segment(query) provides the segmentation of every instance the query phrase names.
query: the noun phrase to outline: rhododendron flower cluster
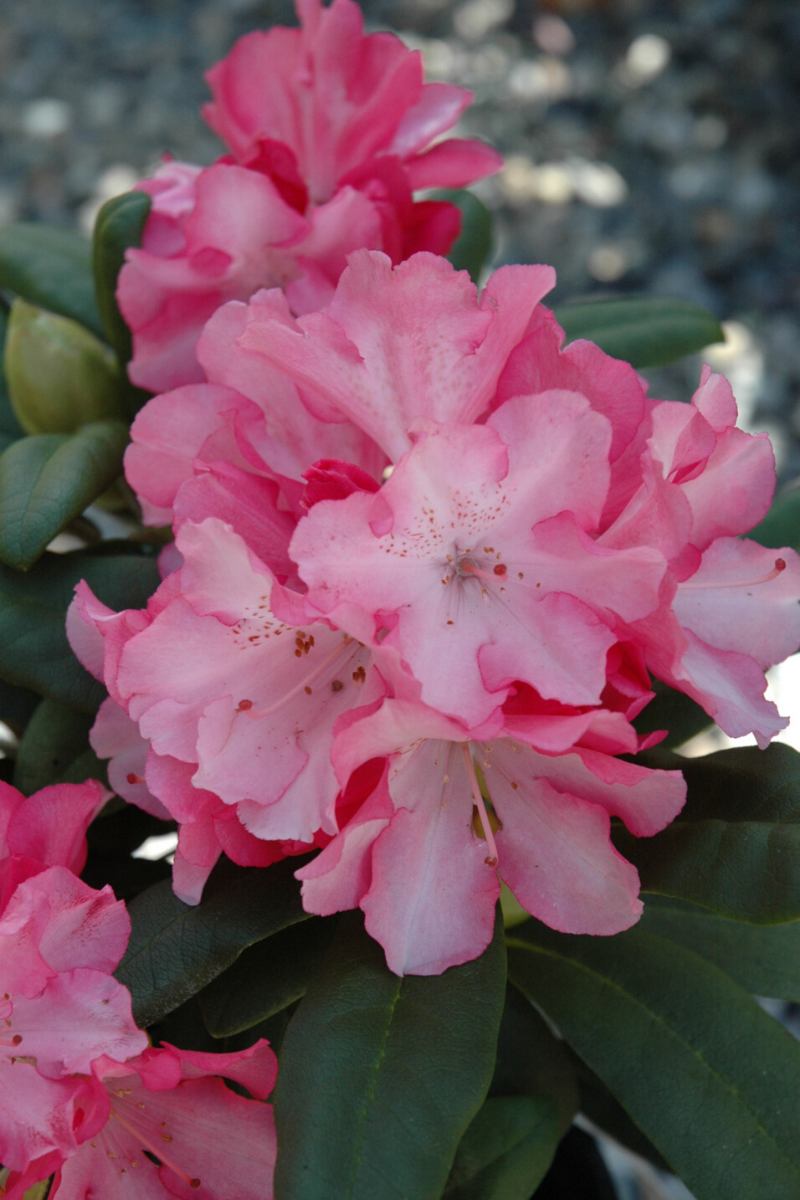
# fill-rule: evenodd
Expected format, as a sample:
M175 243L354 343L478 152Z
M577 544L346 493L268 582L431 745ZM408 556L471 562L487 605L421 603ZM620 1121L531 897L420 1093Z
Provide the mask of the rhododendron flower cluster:
M86 861L86 828L110 795L98 783L50 786L27 798L4 783L0 789L0 1160L12 1172L4 1196L17 1200L31 1184L56 1172L51 1195L67 1200L132 1194L119 1177L131 1172L136 1196L260 1197L270 1194L276 1144L270 1107L261 1103L273 1088L277 1060L263 1040L241 1054L217 1055L148 1047L148 1037L132 1020L130 992L111 975L124 953L130 933L130 918L108 886L97 892L76 877ZM247 1087L253 1100L235 1095L223 1084L222 1075ZM143 1151L158 1156L159 1166Z
M428 252L395 266L381 251L353 253L325 311L295 316L278 290L224 305L206 326L197 351L209 379L154 398L134 423L126 470L152 522L173 521L177 539L164 558L164 581L146 611L110 612L81 584L70 620L74 648L110 691L93 739L133 803L164 807L180 824L175 889L192 902L222 848L238 863L265 863L302 850L323 850L299 870L306 910L324 915L359 905L393 972L433 974L481 954L491 937L501 880L527 911L564 933L612 934L633 925L642 911L637 873L609 840L612 817L638 837L656 834L680 812L686 794L680 772L649 769L619 758L643 748L631 722L652 697L650 672L696 699L733 736L752 730L763 745L787 723L764 697L764 670L800 643L800 561L790 549L777 554L741 538L769 509L775 468L768 439L739 431L731 387L706 369L691 405L650 400L636 371L585 341L563 347L563 333L541 301L555 280L548 267L503 267L479 295L467 276Z
M130 251L119 281L119 304L135 340L130 379L154 392L203 379L194 348L204 324L226 300L246 300L261 287L282 287L294 313L316 310L329 302L349 252L365 246L386 251L395 263L420 249L446 254L460 231L460 211L450 202L412 199L418 189L462 187L497 171L503 162L495 150L479 141L454 138L430 144L453 127L473 97L467 90L443 83L424 83L420 51L409 51L396 36L385 33L364 34L362 13L353 0L336 0L325 10L319 0L298 0L299 29L276 28L247 35L206 75L214 97L202 113L231 151L208 168L170 161L139 186L153 198L141 248Z

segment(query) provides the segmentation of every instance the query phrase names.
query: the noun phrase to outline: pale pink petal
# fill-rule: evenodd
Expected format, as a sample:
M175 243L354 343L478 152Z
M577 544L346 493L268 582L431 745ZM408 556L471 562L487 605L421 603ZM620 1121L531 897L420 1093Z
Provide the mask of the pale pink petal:
M495 905L501 891L495 869L487 861L487 844L473 831L471 789L460 745L452 742L426 741L417 749L397 759L390 770L389 787L397 812L372 849L372 886L360 904L366 915L366 930L384 946L388 967L398 975L409 974L433 975L479 956L492 939Z
M149 744L140 734L137 726L119 705L109 697L102 703L90 735L90 744L99 758L109 759L108 770L109 783L115 793L151 815L164 820L170 820L170 813L164 806L149 790L145 781L145 768Z
M76 1152L78 1135L84 1109L92 1104L92 1090L81 1080L68 1079L57 1081L43 1078L33 1065L20 1059L12 1062L0 1057L0 1161L13 1171L23 1171L34 1161L48 1155L68 1157ZM58 1164L53 1161L50 1171Z
M554 285L553 271L543 267L506 267L495 273L478 303L475 287L464 273L457 273L442 259L420 253L394 269L386 255L364 250L352 255L328 312L300 319L301 334L275 322L250 321L240 343L247 349L258 351L291 376L301 388L311 387L352 420L396 460L410 445L408 430L417 417L471 422L487 407L510 350L516 345L539 298Z
M800 559L792 549L777 551L762 547L756 542L734 538L719 538L707 549L698 570L678 588L672 607L682 627L693 632L699 639L718 649L746 654L757 661L763 670L795 653L800 646Z
M509 745L501 741L493 744L491 786L492 799L503 825L496 835L499 859L498 872L525 909L551 927L565 933L611 935L636 923L644 907L638 899L639 879L635 868L615 851L609 839L610 819L605 809L565 792L557 792L548 781L529 772L527 753L513 754Z
M18 1055L35 1059L37 1069L42 1075L54 1079L69 1075L89 1073L92 1060L105 1053L124 1059L142 1052L148 1045L147 1035L138 1029L132 1018L130 992L109 975L97 970L77 969L61 972L50 980L41 994L33 998L14 996L11 1016L5 1023L10 1037L20 1037Z
M613 463L633 438L645 414L645 394L641 379L630 365L607 355L592 343L579 339L563 349L564 333L548 310L539 305L531 319L527 333L508 357L508 362L498 383L497 402L519 395L531 395L551 389L562 389L577 392L585 396L596 411L605 415L611 421L613 436L610 457Z

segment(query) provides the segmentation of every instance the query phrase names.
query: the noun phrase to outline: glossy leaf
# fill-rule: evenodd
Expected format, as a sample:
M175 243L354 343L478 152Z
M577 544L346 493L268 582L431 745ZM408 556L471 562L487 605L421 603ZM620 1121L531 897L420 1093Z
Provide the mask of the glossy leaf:
M583 1060L595 1071L699 1200L762 1200L766 1196L800 1196L800 1140L797 1135L800 1112L800 1045L725 974L691 952L637 927L610 939L561 935L533 921L514 930L508 941L510 978L550 1017Z
M92 715L52 700L41 700L21 739L15 764L14 785L27 796L58 780L73 762L88 749L88 734L93 722Z
M717 320L703 309L685 300L662 297L641 296L578 301L561 305L554 310L556 318L565 330L567 341L586 339L594 342L612 357L625 360L637 368L654 367L666 365L686 355L699 351L709 344L725 341L724 334Z
M253 1026L285 1008L304 995L311 979L320 965L335 931L337 917L324 919L314 918L292 926L250 947L242 953L235 963L208 985L200 995L200 1003L206 1027L215 1038L235 1035Z
M292 877L300 862L293 857L267 868L240 869L225 861L216 867L207 884L200 905L188 906L176 897L168 880L149 888L128 907L133 928L127 951L115 975L132 992L135 1018L141 1026L151 1025L191 997L232 964L247 947L306 917L300 901L300 886Z
M654 698L633 721L638 734L643 735L658 731L667 730L667 737L659 744L659 748L670 749L681 745L713 724L713 720L694 699L656 680L652 680L652 690L656 693Z
M800 921L764 927L730 920L684 902L654 896L647 901L641 927L689 949L715 964L750 993L800 1003Z
M616 1098L597 1075L572 1051L571 1056L579 1089L579 1110L600 1129L621 1144L662 1170L669 1171L669 1166L664 1158L634 1122Z
M65 616L77 583L83 578L103 603L116 610L128 607L144 607L160 581L155 554L144 554L143 548L126 543L106 543L93 549L60 555L47 553L25 574L0 565L0 679L88 712L94 712L106 694L105 688L85 671L72 652L66 637Z
M125 426L117 421L98 421L87 424L74 434L41 434L17 439L0 457L0 560L12 567L27 569L42 553L50 541L110 485L121 472L127 433Z
M108 200L99 211L95 224L92 249L92 266L95 283L97 303L106 339L116 351L121 362L126 363L131 359L132 348L130 331L119 311L116 299L117 278L125 260L125 252L129 247L139 247L151 204L151 197L144 192L134 190Z
M763 752L755 747L735 748L691 760L657 750L647 761L652 765L681 769L689 787L686 807L666 829L652 838L635 838L619 825L611 831L615 846L639 869L643 890L690 901L733 919L767 925L800 919L800 754L785 744L775 743Z
M459 1146L444 1195L445 1200L529 1200L550 1167L560 1136L555 1103L547 1097L507 1096L488 1099L470 1124Z
M458 207L462 216L462 225L460 234L447 257L457 270L467 270L473 280L477 285L483 268L491 255L492 247L492 217L490 211L477 196L467 190L441 190L434 193L433 198L448 201Z
M0 285L34 304L78 321L102 337L104 333L96 302L91 266L91 246L85 238L74 232L37 223L15 223L0 228Z
M274 1104L279 1148L275 1182L277 1200L440 1200L459 1141L483 1101L490 1082L505 989L505 950L499 914L492 944L482 957L434 977L397 977L388 970L381 947L366 935L360 913L342 917L331 949L300 1004L284 1039Z
M800 551L800 487L794 487L775 500L768 514L746 537L768 547L778 549L788 547Z
M151 199L145 192L133 190L106 202L100 210L95 223L92 257L97 302L106 338L114 349L121 363L126 365L132 357L132 340L130 331L118 308L116 294L118 275L124 263L126 249L140 246L144 228L151 206ZM122 398L128 417L132 419L149 397L149 392L131 385L126 379Z

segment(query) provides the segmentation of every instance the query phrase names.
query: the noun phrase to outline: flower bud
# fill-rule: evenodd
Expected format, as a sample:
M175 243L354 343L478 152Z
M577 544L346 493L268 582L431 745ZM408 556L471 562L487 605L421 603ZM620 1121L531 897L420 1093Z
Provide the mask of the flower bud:
M5 369L11 403L18 420L26 433L71 433L87 422L105 419L125 419L120 396L123 380L117 358L97 337L75 321L39 308L18 297L11 307L5 346Z

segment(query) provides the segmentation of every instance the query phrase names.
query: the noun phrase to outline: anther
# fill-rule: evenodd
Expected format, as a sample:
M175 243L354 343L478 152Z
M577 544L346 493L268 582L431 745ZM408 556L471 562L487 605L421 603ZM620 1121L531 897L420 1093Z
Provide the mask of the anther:
M238 703L237 711L246 712L253 708L253 701L248 699L243 699Z
M132 785L141 784L145 782L144 778L134 773L128 773L126 777L128 783Z

